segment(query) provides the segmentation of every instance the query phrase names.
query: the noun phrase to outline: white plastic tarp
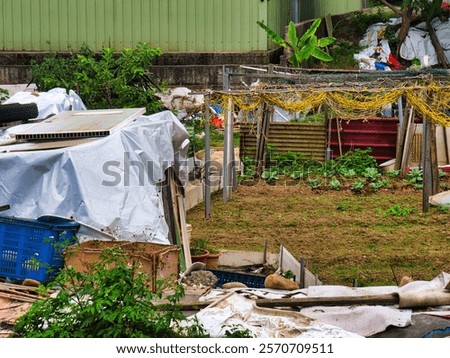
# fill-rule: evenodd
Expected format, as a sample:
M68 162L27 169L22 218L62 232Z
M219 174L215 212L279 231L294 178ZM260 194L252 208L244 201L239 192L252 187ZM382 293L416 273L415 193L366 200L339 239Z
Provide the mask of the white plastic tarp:
M401 19L397 18L392 18L386 23L377 23L369 26L364 37L359 44L365 48L359 53L354 55L355 60L359 62L360 69L367 70L376 70L375 61L388 62L389 56L391 52L389 44L387 40L383 38L384 32L387 25L396 25L401 23ZM427 28L426 23L421 23L411 27L403 43L400 48L400 58L411 61L415 59L420 60L422 66L432 66L438 64L438 61L435 49L431 41ZM450 63L450 21L441 21L438 17L432 20L431 24L448 60Z
M365 34L364 38L360 41L360 45L364 48L360 53L354 55L354 59L358 61L360 69L365 70L376 70L375 62L380 61L378 62L388 63L389 57L391 50L388 41L383 38L384 31L388 25L396 25L401 23L401 19L393 18L386 23L376 23L369 26Z
M38 110L38 116L34 119L44 119L50 116L64 111L77 110L86 110L86 107L79 96L72 90L67 91L62 88L55 88L46 92L33 92L21 91L16 93L3 103L6 104L17 103L21 104L36 103Z
M413 27L411 27L405 40L400 49L400 55L403 59L410 60L419 59L422 63L426 55L429 67L439 63L435 49L432 43L425 23L421 23ZM446 56L448 62L450 62L450 21L441 21L438 17L432 20L431 25L433 28Z
M446 304L439 306L427 302L437 301L435 295L439 293L438 299L445 298L445 303L450 301L450 274L443 272L430 281L413 281L401 287L392 286L352 287L333 285L319 285L293 291L289 291L253 288L237 288L229 290L212 290L207 294L201 297L201 301L214 301L212 304L195 315L198 320L213 337L223 336L225 330L233 326L240 326L244 329L248 329L255 337L314 338L362 337L369 337L386 330L389 326L406 327L412 325L412 315L420 313L425 314L448 315L450 306ZM332 306L320 306L304 307L299 311L258 307L256 303L258 298L269 299L293 298L378 297L387 294L399 294L399 304L391 305L366 305L360 304ZM407 301L406 308L402 308L402 300ZM432 299L424 303L423 298Z
M411 325L412 308L402 309L401 305L391 306L382 306L378 305L370 306L355 306L330 307L320 306L302 308L300 312L306 316L319 320L321 323L333 324L351 332L367 337L386 330L387 326L405 327ZM305 292L308 297L323 297L366 296L390 293L398 293L400 302L403 296L410 298L414 293L420 297L429 293L435 294L437 289L442 289L448 285L450 281L450 275L443 272L431 281L414 281L402 287L389 286L354 288L350 287L326 285L320 286L311 286ZM303 297L302 294L297 297Z
M212 337L224 337L225 331L235 327L249 331L252 336L259 338L363 338L363 337L345 330L332 324L327 324L310 318L298 312L267 308L257 307L253 299L246 298L237 293L231 292L211 305L197 313L195 317L198 321Z
M0 153L1 180L0 185L0 203L10 205L11 209L6 212L8 216L31 218L37 218L43 215L51 215L72 218L78 222L110 234L119 240L146 241L164 244L168 244L168 227L165 219L160 185L164 180L165 170L173 165L180 173L186 175L183 167L189 142L188 133L172 112L167 111L149 116L141 116L132 123L117 132L93 142L61 149L38 151Z

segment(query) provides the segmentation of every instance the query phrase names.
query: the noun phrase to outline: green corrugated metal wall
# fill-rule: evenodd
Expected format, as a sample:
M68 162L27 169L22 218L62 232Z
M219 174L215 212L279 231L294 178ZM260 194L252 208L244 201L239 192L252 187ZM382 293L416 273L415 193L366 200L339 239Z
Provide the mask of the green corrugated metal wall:
M366 2L367 1L361 0L314 0L316 1L308 0L300 0L300 20L302 21L326 16L328 14L332 14L332 15L344 13L361 10Z
M186 52L240 52L263 51L273 47L263 30L255 23L261 19L280 34L289 21L290 0L272 0L268 1L254 0L0 0L0 49L4 51L66 51L70 48L76 50L84 44L97 51L105 45L119 50L124 47L133 47L139 42L147 42L153 47L160 47L163 51Z

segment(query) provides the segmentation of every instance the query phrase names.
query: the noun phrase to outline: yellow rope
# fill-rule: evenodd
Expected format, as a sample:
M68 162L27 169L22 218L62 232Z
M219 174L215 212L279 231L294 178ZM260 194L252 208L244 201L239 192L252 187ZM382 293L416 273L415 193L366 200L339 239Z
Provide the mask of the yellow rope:
M386 106L397 101L401 96L405 96L408 102L415 107L416 111L430 121L443 126L450 126L450 86L433 83L427 85L401 86L396 88L362 89L355 88L341 89L327 89L313 88L309 90L301 89L280 89L268 87L260 88L250 92L217 92L213 94L211 100L220 103L225 110L227 108L228 98L232 100L233 104L243 111L256 111L265 103L270 106L276 106L291 113L317 110L323 104L327 104L331 110L334 116L350 120L373 116L381 112Z

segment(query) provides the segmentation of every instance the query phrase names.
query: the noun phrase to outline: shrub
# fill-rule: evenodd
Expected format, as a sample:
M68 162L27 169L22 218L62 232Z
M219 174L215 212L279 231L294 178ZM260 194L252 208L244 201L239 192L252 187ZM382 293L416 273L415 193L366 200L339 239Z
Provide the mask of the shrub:
M31 67L33 79L39 91L46 91L58 87L76 91L89 109L121 108L130 108L145 107L147 114L158 112L162 107L160 100L154 94L160 91L162 86L151 79L148 69L154 58L163 54L159 48L153 49L144 43L140 43L133 49L124 49L118 54L113 48L104 47L100 54L93 53L88 47L83 47L79 53L72 53L68 56L52 53L46 56L40 63L32 60Z
M48 296L44 300L35 302L27 313L18 319L13 329L19 337L75 338L101 338L188 337L208 337L201 325L185 317L177 304L184 294L184 290L182 284L159 280L156 292L150 292L148 275L139 270L138 263L128 263L122 249L108 249L103 251L99 261L93 265L92 270L86 273L78 272L70 268L63 269L52 284L40 287L44 293L53 287L59 287L57 295ZM165 288L170 288L170 294L163 296ZM156 302L165 302L158 306Z

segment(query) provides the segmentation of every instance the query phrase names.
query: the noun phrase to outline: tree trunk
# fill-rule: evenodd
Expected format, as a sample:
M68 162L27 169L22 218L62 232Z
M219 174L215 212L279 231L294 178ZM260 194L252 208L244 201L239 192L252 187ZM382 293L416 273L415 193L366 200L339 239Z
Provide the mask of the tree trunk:
M449 65L446 56L442 47L431 24L427 22L427 26L429 34L430 34L430 38L435 49L437 54L438 62L445 68L449 68Z

